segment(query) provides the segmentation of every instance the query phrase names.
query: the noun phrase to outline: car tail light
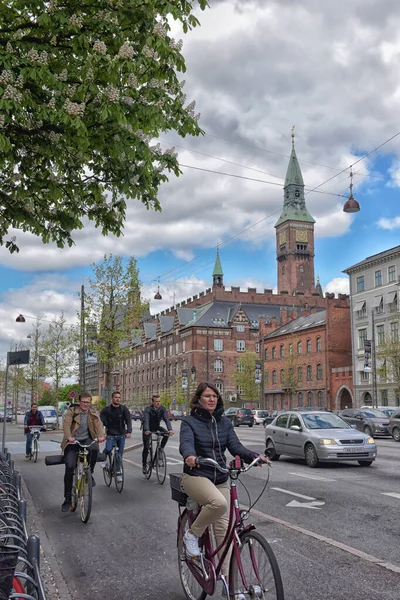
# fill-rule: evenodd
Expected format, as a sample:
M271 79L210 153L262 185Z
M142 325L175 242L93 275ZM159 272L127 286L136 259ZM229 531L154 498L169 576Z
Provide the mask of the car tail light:
M391 424L391 420L389 418L388 422L389 426Z
M238 412L237 417L241 417L244 415L240 413L239 414Z

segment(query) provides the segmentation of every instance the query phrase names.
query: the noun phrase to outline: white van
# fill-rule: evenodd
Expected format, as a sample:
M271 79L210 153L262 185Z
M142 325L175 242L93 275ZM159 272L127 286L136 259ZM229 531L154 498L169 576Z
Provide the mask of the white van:
M54 430L58 428L58 420L56 408L53 406L38 406L38 410L42 413L45 422L46 428Z

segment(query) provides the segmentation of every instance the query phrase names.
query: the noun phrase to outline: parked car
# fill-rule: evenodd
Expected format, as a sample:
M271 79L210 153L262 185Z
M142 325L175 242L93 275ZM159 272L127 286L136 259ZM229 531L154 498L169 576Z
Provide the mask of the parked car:
M237 427L241 425L248 425L249 427L253 427L255 419L251 410L244 408L230 408L225 411L225 416L232 420L233 426Z
M282 410L274 410L273 412L269 414L269 416L264 419L264 427L273 422L278 415L286 411Z
M46 429L50 430L54 430L58 428L58 418L56 408L53 406L38 406L38 410L43 414Z
M173 410L169 411L169 416L171 413L171 416L169 418L172 420L181 420L183 417L184 416L182 411L178 410Z
M130 413L132 420L136 421L137 420L142 420L143 418L143 414L141 410L137 409L132 409L134 410L130 410Z
M392 415L389 420L389 433L393 438L396 442L400 442L400 409L397 409Z
M255 421L255 423L256 425L263 424L265 419L268 417L269 417L269 412L265 410L258 410L258 409L252 411Z
M385 406L381 405L379 406L377 406L376 409L384 413L390 418L395 411L398 410L398 407ZM373 407L367 406L361 406L361 410L365 410L364 409L368 410L372 408Z
M370 436L354 429L340 417L331 412L323 411L300 411L288 411L279 415L273 423L266 426L265 431L266 454L273 460L278 460L281 455L292 456L298 458L304 458L309 467L314 468L321 462L357 461L363 467L370 466L377 457L377 449L374 439Z
M389 420L386 414L376 409L369 408L367 409L346 409L342 411L341 417L351 425L355 425L358 430L362 431L367 435L372 436L385 435L389 435Z

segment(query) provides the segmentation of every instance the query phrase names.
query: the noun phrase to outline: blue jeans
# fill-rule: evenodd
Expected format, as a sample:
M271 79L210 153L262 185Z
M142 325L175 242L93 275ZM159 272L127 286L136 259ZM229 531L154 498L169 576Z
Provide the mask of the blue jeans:
M115 438L107 439L106 441L106 445L104 451L105 456L107 457L111 452L115 443L117 447L118 451L118 453L116 457L117 463L117 468L119 468L120 462L122 458L123 453L125 445L126 438L124 437L122 438Z
M29 432L27 432L26 435L26 455L31 454L32 442L33 434ZM37 436L38 440L40 439L40 432Z

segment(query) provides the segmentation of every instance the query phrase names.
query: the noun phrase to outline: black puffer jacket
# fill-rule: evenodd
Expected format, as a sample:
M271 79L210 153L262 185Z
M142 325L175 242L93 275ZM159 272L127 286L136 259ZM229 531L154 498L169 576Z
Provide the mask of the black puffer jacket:
M257 455L243 446L237 436L229 419L223 416L223 406L220 402L212 415L199 404L191 410L191 415L182 420L180 431L180 445L179 450L184 460L189 456L199 456L216 460L222 466L226 466L225 454L226 448L234 456L238 455L247 463L252 462ZM185 463L184 472L192 476L199 476L206 477L218 485L229 479L227 474L219 472L215 467L202 465L191 469Z

